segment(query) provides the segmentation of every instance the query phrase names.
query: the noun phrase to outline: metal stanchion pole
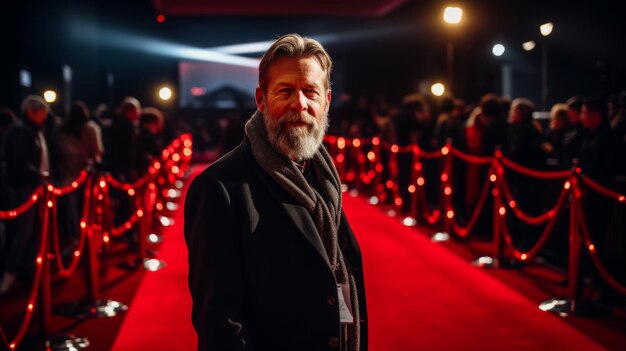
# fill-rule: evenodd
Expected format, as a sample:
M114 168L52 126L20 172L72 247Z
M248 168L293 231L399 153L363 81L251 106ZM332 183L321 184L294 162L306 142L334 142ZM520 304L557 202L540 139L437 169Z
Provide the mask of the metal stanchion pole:
M449 185L450 174L452 166L452 157L449 144L448 144L441 149L447 151L443 152L444 162L443 172L441 178L441 194L442 210L444 221L444 227L442 231L438 232L431 236L431 241L436 242L444 242L449 240L452 227L452 219L455 213L451 212L451 217L448 212L452 210L449 194L446 194L446 189Z
M153 204L156 200L156 184L153 182L149 182L147 186L143 198L144 210L144 215L139 222L139 255L143 268L149 271L156 271L166 267L166 263L162 260L149 257L147 245L149 243L157 243L162 240L160 236L154 232L155 227L153 217Z
M39 334L45 350L58 351L82 350L89 346L89 340L85 338L75 336L71 334L53 334L50 327L52 323L51 282L51 275L50 260L51 258L50 249L55 244L51 241L55 239L49 234L50 216L50 210L54 203L52 198L52 194L48 189L47 183L45 184L42 199L42 203L40 215L41 231L42 235L41 240L41 245L43 245L43 253L41 258L42 269L39 288Z
M498 159L499 152L496 152L496 156L494 159L492 167L495 177L494 186L492 190L493 202L493 240L494 256L482 256L471 261L472 265L483 268L500 268L503 254L503 249L502 232L500 226L502 225L500 217L499 210L502 205L500 198L500 190L498 184L503 179L499 179L504 176L497 173L500 166Z
M554 298L544 301L538 306L541 310L554 313L562 317L567 317L580 311L579 301L581 296L582 278L580 271L581 238L580 231L580 223L577 214L580 203L576 193L577 190L574 186L570 198L569 239L568 278L568 293L566 298ZM574 174L570 181L572 183L578 181Z
M98 256L98 250L102 236L102 231L103 225L102 216L96 213L92 201L99 201L93 197L94 193L91 180L95 179L93 174L89 174L90 178L86 183L87 189L86 193L87 195L84 203L85 209L84 216L87 234L84 256L83 260L86 264L85 271L85 276L87 287L86 299L82 301L76 301L60 306L58 310L59 314L70 317L79 319L113 317L128 310L127 305L117 301L100 298L100 283L99 270L100 264Z

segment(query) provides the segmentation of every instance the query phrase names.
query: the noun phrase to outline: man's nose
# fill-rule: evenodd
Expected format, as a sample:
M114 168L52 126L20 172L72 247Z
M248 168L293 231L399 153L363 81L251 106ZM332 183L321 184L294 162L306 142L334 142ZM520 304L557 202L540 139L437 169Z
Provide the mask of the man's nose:
M295 111L299 112L308 110L307 109L307 101L306 97L302 91L298 91L293 95L291 103L291 108Z

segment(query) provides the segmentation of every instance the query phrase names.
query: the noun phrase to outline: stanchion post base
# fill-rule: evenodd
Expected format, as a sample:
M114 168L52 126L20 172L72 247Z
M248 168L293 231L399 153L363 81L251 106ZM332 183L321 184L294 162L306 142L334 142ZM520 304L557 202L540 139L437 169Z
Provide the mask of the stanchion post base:
M74 302L60 306L57 310L57 313L61 315L78 319L103 318L113 317L127 311L128 310L128 306L122 303L112 300L98 300L91 302L90 301L84 302Z
M431 236L431 241L434 242L445 242L450 240L450 236L448 232L442 231L443 232L438 232Z
M489 256L482 256L471 261L471 264L477 267L484 268L497 268L499 267L498 262L498 260L493 258Z
M91 345L88 339L83 337L78 337L71 334L60 334L49 337L44 343L45 350L58 351L74 351L86 349Z
M571 315L573 306L571 299L563 299L553 298L540 303L538 307L543 311L550 312L558 315L562 317L567 317Z

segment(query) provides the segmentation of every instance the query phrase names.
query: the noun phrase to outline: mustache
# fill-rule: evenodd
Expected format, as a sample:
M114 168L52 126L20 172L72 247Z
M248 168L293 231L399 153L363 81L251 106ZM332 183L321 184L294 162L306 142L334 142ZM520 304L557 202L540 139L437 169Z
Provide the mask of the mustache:
M288 112L279 118L278 122L282 124L283 123L295 123L293 122L301 123L305 123L309 125L312 125L316 123L315 118L305 113L300 114L292 112Z

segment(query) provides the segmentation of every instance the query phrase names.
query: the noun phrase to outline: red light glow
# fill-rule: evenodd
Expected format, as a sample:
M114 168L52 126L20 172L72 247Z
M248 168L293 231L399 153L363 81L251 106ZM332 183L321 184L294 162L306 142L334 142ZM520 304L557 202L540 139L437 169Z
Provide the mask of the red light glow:
M163 23L165 20L165 16L161 14L159 14L156 19L157 22L159 23Z

